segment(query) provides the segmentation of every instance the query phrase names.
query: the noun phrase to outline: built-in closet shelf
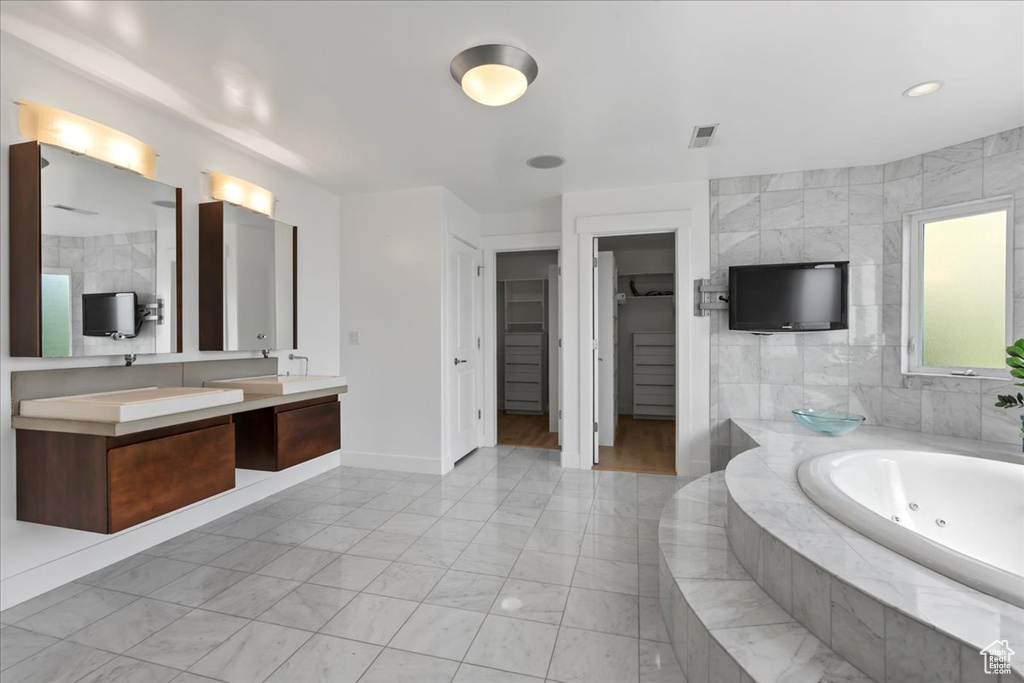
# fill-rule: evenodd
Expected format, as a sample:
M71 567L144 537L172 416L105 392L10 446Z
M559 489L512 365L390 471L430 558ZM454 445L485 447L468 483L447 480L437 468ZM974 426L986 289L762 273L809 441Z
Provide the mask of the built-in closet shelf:
M670 332L633 333L633 416L637 418L670 419L675 417L675 378L676 374L675 361L675 334Z
M543 386L546 373L544 353L545 345L545 334L541 332L511 332L504 335L504 403L506 412L538 414L543 413Z
M521 332L541 332L545 330L547 314L546 307L546 293L547 281L543 279L524 279L520 280L504 280L505 331L515 330Z

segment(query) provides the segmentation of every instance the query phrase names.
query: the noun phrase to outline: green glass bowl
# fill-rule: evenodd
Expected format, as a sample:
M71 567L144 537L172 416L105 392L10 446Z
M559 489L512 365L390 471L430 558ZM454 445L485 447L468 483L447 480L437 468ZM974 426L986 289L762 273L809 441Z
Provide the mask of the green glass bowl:
M866 420L864 416L850 413L819 410L807 408L792 409L792 414L799 424L817 433L828 436L840 436L850 433L862 424Z

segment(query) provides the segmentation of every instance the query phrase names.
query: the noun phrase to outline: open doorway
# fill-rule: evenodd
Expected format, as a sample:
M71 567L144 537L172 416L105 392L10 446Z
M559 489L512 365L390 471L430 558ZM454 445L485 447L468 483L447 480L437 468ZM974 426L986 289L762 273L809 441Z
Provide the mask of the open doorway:
M676 474L676 339L676 262L674 233L596 237L594 330L597 347L594 372L595 382L594 404L598 439L594 469L669 474Z
M558 250L499 252L495 256L496 389L497 399L496 440L498 444L553 449L559 448L558 391Z

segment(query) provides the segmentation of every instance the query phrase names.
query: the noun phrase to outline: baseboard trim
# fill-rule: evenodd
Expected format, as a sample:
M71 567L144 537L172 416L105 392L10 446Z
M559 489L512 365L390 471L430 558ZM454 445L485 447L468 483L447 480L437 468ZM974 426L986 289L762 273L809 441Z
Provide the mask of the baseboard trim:
M342 451L340 455L340 465L345 466L369 468L423 474L434 474L439 475L443 473L443 461L439 458L432 458L380 453L372 453L349 451Z
M110 565L251 504L338 467L340 452L336 451L276 473L236 469L236 487L230 490L110 536L101 536L100 540L55 558L43 560L37 565L21 569L0 581L0 609L6 609ZM18 536L33 535L33 529L41 526L25 522L11 522L13 529L4 531L3 553L18 553ZM46 527L59 533L82 534L82 541L86 543L99 535L86 532Z

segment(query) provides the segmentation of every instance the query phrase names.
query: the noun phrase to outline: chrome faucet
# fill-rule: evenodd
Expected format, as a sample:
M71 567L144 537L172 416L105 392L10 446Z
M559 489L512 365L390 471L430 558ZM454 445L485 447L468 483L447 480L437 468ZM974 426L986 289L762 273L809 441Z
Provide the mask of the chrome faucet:
M303 356L290 353L288 357L290 361L291 360L295 360L297 359L305 361L304 367L304 371L303 376L308 376L309 365L309 361L308 357Z

